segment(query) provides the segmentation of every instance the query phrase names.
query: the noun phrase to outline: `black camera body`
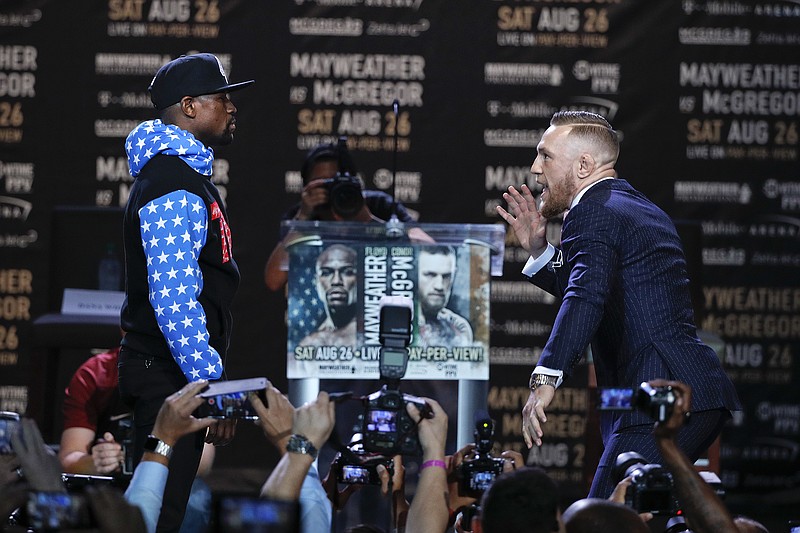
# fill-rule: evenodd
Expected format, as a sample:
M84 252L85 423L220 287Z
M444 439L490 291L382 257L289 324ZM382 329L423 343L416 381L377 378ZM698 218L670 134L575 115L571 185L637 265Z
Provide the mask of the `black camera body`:
M362 185L360 179L349 171L353 166L347 147L347 137L339 137L336 152L338 163L338 172L334 177L323 180L323 184L328 194L328 204L332 212L341 219L348 220L356 216L364 206L365 202L362 192Z
M381 379L384 383L381 389L366 397L364 403L365 408L361 416L364 451L391 456L396 454L407 455L420 455L421 449L415 423L407 411L407 404L415 404L423 418L428 418L433 415L430 407L422 398L400 392L399 384L406 371L408 360L407 347L411 341L412 329L411 325L413 302L406 298L385 296L380 311L379 336L381 346L379 369Z
M598 410L639 410L658 422L664 422L671 416L677 398L671 386L653 387L648 382L643 382L639 388L604 388L598 389L599 397Z
M381 485L380 477L377 471L377 465L383 465L387 470L390 477L394 474L394 464L392 458L381 455L370 454L363 451L352 451L348 454L341 454L337 459L334 465L337 482L345 484Z
M380 390L369 395L365 404L365 410L362 416L362 424L363 446L366 451L388 455L417 455L421 453L421 449L415 423L407 412L406 405L412 403L416 405L423 417L429 417L431 412L427 403L422 398L389 389L385 384Z
M650 386L647 382L643 382L638 390L637 396L636 407L658 422L664 422L671 416L677 398L671 386L657 387Z
M459 482L459 492L463 495L478 498L483 494L503 471L504 459L493 457L490 452L493 444L494 426L494 421L484 413L476 413L476 420L474 433L476 447L474 455L460 464L457 471L457 475Z
M362 192L361 182L358 177L345 173L339 172L334 177L323 180L324 187L328 193L329 205L332 212L339 217L345 220L351 219L357 215L364 207L365 201Z
M626 452L618 455L615 466L615 471L619 480L631 476L631 482L625 496L625 503L639 513L649 512L655 515L675 515L679 509L679 505L674 495L672 474L667 469L656 463L648 463L644 457L635 452Z

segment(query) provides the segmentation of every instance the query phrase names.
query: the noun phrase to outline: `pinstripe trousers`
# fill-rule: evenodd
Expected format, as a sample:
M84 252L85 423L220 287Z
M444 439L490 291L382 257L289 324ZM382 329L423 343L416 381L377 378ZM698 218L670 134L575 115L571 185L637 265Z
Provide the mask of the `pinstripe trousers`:
M650 463L661 463L661 458L653 433L653 423L616 428L609 436L603 435L604 449L589 492L589 497L608 498L620 479L616 479L613 472L616 459L619 454L631 451L639 453ZM696 461L708 448L720 433L724 425L732 416L726 408L692 412L690 420L678 433L677 438L678 446L692 462Z

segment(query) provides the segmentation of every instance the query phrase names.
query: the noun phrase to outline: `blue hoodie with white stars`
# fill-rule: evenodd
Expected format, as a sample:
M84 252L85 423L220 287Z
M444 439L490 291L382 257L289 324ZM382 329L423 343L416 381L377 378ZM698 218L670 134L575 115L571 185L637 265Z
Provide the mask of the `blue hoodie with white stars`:
M214 153L187 131L152 119L142 123L129 134L125 146L131 174L135 178L127 204L123 227L126 262L126 299L122 309L122 326L126 333L121 345L147 356L175 360L188 381L221 379L223 373L223 361L230 340L231 324L230 305L239 282L239 270L233 258L230 231L224 206L218 190L211 181Z

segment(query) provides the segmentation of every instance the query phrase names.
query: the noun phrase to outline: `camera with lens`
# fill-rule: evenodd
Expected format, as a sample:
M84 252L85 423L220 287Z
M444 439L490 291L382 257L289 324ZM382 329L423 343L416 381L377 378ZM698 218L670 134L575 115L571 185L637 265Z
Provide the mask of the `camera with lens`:
M635 452L625 452L618 455L614 469L618 482L627 477L631 477L631 483L626 491L625 503L639 513L647 512L659 515L673 515L680 509L673 492L673 481L672 474L665 468L658 464L650 463L642 456Z
M347 484L361 484L380 485L381 481L377 469L377 465L383 465L388 472L390 477L394 474L394 464L392 458L382 455L365 452L362 444L351 444L338 455L334 462L333 468L336 475L337 482ZM362 443L360 434L355 434L352 439Z
M646 414L658 422L665 422L671 415L677 398L671 386L654 387L644 381L639 388L598 388L599 399L598 404L598 410L631 410L636 409Z
M460 493L471 497L478 498L483 494L503 471L504 459L493 457L490 452L493 444L494 428L494 422L485 411L476 413L476 418L474 434L476 448L473 454L469 459L465 459L459 466L457 472Z
M412 304L409 298L393 297L384 297L380 311L379 338L381 345L379 361L380 378L384 383L381 389L364 398L364 412L360 415L364 451L391 456L398 454L407 455L419 455L421 451L416 425L406 410L407 404L414 403L423 418L433 416L430 407L422 398L403 393L399 389L399 383L406 371L408 360L407 347L411 340L411 324Z
M329 205L333 213L345 220L352 219L361 211L365 203L362 191L362 185L360 179L348 171L351 166L345 137L339 137L336 151L338 158L338 172L334 177L323 180L324 186L328 193Z

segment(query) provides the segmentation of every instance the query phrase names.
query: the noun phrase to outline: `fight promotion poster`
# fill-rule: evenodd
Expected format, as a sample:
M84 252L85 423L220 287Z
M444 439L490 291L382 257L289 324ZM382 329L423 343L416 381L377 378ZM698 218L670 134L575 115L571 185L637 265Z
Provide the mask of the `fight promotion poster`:
M324 245L298 245L290 247L287 361L288 378L313 378L377 379L379 375L381 298L385 295L406 297L414 301L411 326L412 336L408 350L409 358L405 379L473 379L486 380L489 376L488 340L489 322L489 253L487 248L478 246L340 243L327 241Z

